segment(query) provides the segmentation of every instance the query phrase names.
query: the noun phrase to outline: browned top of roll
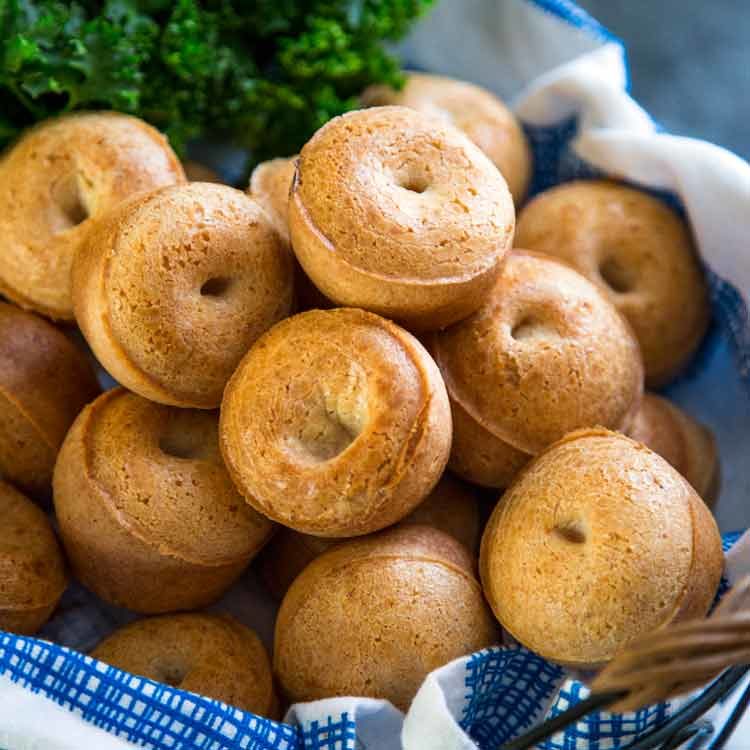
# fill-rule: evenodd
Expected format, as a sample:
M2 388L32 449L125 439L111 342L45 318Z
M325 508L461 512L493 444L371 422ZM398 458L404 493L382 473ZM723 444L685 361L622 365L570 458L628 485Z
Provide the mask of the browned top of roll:
M278 231L289 242L288 209L289 195L296 168L297 157L277 158L259 164L253 171L248 188L248 192L257 202L261 204L271 217Z
M531 154L522 129L513 114L499 98L490 92L476 85L442 76L419 73L409 73L404 87L399 91L383 86L374 86L367 89L361 97L365 105L397 105L412 108L433 116L440 117L460 129L490 158L504 176L517 205L525 196L531 176Z
M219 616L200 613L189 613L141 619L119 629L99 644L91 653L93 657L123 670L188 691L194 692L264 716L271 715L275 701L269 657L255 632L226 615Z
M218 445L218 416L215 412L179 409L155 404L122 389L106 392L82 413L85 465L80 480L96 487L101 499L122 526L148 544L157 547L160 552L207 565L233 563L257 550L259 538L264 538L272 531L270 522L248 507L233 485L223 464ZM81 472L81 467L58 466L58 471L67 470Z
M457 130L438 119L404 107L378 107L349 113L333 119L319 130L301 151L295 193L310 221L342 262L373 276L421 283L468 280L491 269L501 260L514 226L514 209L504 179L483 153Z
M337 695L367 696L390 699L398 708L405 709L427 673L453 659L494 643L499 633L483 600L480 587L471 572L470 560L464 548L449 536L429 527L409 526L336 546L311 563L292 585L281 606L276 627L274 663L281 682L291 700L309 700Z
M30 500L4 482L0 481L0 572L0 610L20 612L52 606L60 597L67 584L63 559L59 546L46 515Z
M633 326L641 347L649 383L658 386L675 374L696 348L706 330L710 314L706 285L697 258L692 238L685 222L663 202L639 190L607 181L580 181L557 186L534 198L520 213L515 241L518 246L551 254L571 264L606 294Z
M192 183L170 187L133 199L107 215L96 227L74 267L76 317L99 360L118 381L156 401L211 409L219 404L225 383L251 344L274 323L290 313L293 294L292 262L287 248L260 206L245 194L228 186L205 183ZM145 381L148 392L143 391L140 381Z
M0 290L14 301L55 318L73 319L70 276L74 253L87 236L94 221L129 195L185 180L182 168L163 135L137 118L113 112L71 114L44 122L29 131L0 159Z
M499 501L483 536L480 567L485 593L501 624L523 644L547 658L564 663L593 665L609 660L618 649L635 641L642 635L676 619L701 616L708 610L718 585L723 565L720 536L710 513L687 482L661 457L625 436L600 430L574 432L534 459Z
M247 354L227 386L221 410L221 445L228 469L250 503L266 515L300 531L327 536L352 536L381 528L402 518L428 494L444 468L450 445L450 413L444 386L433 360L412 335L384 318L361 310L345 309L309 311L285 320L266 333ZM407 498L401 495L408 484Z
M549 258L515 250L507 259L490 299L473 316L435 335L432 346L450 395L485 429L519 450L534 454L572 429L599 424L618 429L641 396L643 372L637 343L625 321L591 283L568 267Z
M42 318L0 301L0 405L0 413L6 408L12 409L33 427L39 440L56 452L72 422L84 405L94 398L99 390L93 369L85 354L66 335Z

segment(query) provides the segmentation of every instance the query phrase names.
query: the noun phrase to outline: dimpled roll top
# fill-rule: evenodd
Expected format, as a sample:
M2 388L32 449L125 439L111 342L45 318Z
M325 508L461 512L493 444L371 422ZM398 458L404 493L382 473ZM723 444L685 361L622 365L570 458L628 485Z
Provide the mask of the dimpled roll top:
M228 384L221 409L221 446L229 471L248 501L263 514L297 530L322 536L354 536L382 528L403 518L427 496L440 477L450 451L450 416L447 394L435 364L419 342L407 332L381 317L355 309L304 312L277 325L254 345Z
M286 246L263 209L242 192L226 186L204 183L193 183L166 188L128 202L106 217L92 234L74 269L75 305L77 319L96 356L117 381L150 400L184 407L213 408L219 405L223 388L238 362L259 335L290 312L293 294L292 263Z
M512 112L493 93L473 84L445 77L418 73L409 73L404 87L399 92L384 86L374 86L365 91L362 98L366 105L397 105L412 108L428 114L440 117L466 134L491 160L504 176L516 204L520 203L526 194L531 176L531 154L522 129Z
M290 202L290 226L295 253L310 277L326 296L342 304L358 306L429 328L453 322L475 310L497 274L502 259L511 242L514 225L514 207L504 179L487 157L458 130L415 110L399 107L380 107L357 111L334 119L319 130L302 150Z
M0 160L0 291L18 304L57 319L73 319L70 276L74 255L99 217L129 196L185 180L182 168L163 135L137 118L113 112L71 114L45 122L27 132Z
M577 666L601 664L646 633L674 621L704 616L714 598L723 566L721 539L710 512L685 480L661 457L625 436L603 430L587 430L571 434L536 458L522 473L497 504L483 536L480 567L485 594L501 624L523 645L551 660Z
M641 399L643 371L637 344L625 321L591 283L567 266L542 256L515 251L507 259L501 276L486 304L471 317L434 336L434 353L452 399L486 430L518 450L534 454L573 429L597 424L618 429Z

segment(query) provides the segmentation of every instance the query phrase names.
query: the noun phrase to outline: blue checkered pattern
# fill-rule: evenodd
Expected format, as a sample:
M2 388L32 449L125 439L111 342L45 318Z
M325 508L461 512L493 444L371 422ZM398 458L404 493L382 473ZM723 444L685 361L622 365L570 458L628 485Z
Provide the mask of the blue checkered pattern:
M300 750L303 742L295 728L255 716L220 703L129 674L72 651L42 641L0 633L0 673L30 689L81 715L83 719L129 741L159 750ZM333 745L311 745L332 750L345 747Z
M337 717L329 716L326 721L313 721L300 732L304 746L308 750L358 750L356 726L355 721L345 712Z

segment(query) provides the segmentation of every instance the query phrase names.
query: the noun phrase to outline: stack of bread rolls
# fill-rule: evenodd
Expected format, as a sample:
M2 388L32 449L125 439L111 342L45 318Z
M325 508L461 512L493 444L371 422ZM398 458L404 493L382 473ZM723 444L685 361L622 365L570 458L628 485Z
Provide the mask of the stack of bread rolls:
M511 638L559 664L595 668L653 628L707 613L722 571L721 539L706 503L715 501L721 472L711 431L644 386L660 387L681 370L705 334L709 313L706 287L684 219L654 196L613 182L571 182L525 201L532 173L531 152L519 123L498 98L475 85L414 73L402 91L368 89L360 109L326 123L296 155L258 165L244 193L191 163L186 173L162 136L132 117L110 113L70 115L35 127L0 160L0 290L11 302L0 304L0 505L9 521L0 528L0 628L32 634L50 617L71 575L106 602L146 616L108 636L92 654L115 666L276 718L283 703L344 695L385 698L404 711L427 673L452 659ZM271 657L253 631L224 614L205 613L251 566L280 602ZM97 362L120 386L100 394L93 372ZM42 508L51 491L60 542ZM76 322L87 348L70 328L58 328L46 319Z

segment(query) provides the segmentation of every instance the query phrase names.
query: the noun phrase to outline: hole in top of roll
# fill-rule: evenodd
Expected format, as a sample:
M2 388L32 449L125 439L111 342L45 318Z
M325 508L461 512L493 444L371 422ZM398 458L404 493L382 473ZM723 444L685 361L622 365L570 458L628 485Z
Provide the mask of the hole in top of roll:
M422 176L416 175L411 175L401 183L401 187L411 192L420 194L425 192L428 189L429 185L428 181Z
M531 316L525 316L517 323L513 327L511 331L511 336L518 341L530 338L539 330L540 326L539 322Z
M174 430L166 433L159 440L159 449L166 455L174 458L185 459L194 459L203 454L203 447L199 435L190 432Z
M606 284L616 293L625 293L629 292L634 288L636 281L636 276L632 268L628 268L615 258L611 257L603 261L599 268L599 273Z
M158 681L174 687L179 687L185 679L187 672L186 667L182 664L168 662L164 662L159 665L157 669L159 676Z
M584 522L578 519L561 522L555 525L553 532L566 541L575 544L584 544L587 540L587 530Z
M213 297L221 297L227 294L232 284L232 280L225 277L213 277L204 282L200 289L200 293L202 296Z
M56 231L64 231L79 225L89 218L90 214L89 209L85 202L78 177L74 172L57 181L52 189L52 198L60 210L60 217L57 221Z

